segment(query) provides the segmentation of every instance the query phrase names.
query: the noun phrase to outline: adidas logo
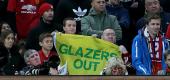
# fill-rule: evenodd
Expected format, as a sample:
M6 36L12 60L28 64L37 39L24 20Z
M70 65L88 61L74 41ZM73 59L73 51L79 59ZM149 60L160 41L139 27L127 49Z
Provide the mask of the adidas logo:
M78 9L79 10L73 9L72 9L75 14L80 17L84 16L87 12L87 9L82 10L79 6Z

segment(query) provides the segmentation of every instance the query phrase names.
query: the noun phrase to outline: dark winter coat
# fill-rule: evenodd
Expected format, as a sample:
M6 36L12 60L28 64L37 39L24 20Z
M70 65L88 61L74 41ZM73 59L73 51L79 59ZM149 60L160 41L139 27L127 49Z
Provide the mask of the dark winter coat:
M10 49L9 50L5 48L1 43L0 46L0 61L1 75L3 74L8 75L14 75L15 72L19 71L26 65L22 56L18 53L18 48L17 50L16 46L14 46Z
M55 28L57 27L53 26L53 24L48 24L46 23L42 20L41 20L39 25L30 31L28 37L26 41L26 49L31 49L40 50L41 48L39 45L39 38L40 34L44 33L45 32L50 32L50 33L54 31L55 30L57 29Z

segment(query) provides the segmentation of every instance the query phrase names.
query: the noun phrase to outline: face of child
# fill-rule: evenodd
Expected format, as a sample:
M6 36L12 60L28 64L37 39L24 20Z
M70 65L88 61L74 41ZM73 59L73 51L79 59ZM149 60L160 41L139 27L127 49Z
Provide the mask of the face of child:
M168 65L169 68L170 66L170 55L168 55L166 61L167 66Z
M50 51L53 47L53 42L52 37L48 37L44 38L44 39L41 43L43 44L41 45L44 50L46 50Z
M4 42L4 46L9 49L13 46L14 40L14 34L12 33L10 34L6 37Z

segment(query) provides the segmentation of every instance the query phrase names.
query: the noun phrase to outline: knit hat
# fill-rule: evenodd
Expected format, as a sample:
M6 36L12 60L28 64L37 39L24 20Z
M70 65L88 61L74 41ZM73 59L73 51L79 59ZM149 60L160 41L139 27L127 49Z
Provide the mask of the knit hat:
M47 3L43 3L40 7L39 10L39 15L42 16L44 12L50 9L53 9L53 6L51 4Z

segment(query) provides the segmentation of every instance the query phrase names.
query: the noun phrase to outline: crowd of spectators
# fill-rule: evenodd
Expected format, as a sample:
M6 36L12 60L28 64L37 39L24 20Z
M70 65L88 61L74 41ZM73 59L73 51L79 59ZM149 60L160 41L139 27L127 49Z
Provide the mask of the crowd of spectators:
M118 45L121 53L121 59L114 57L110 58L106 66L101 73L101 75L170 75L170 64L169 59L170 49L169 45L170 37L170 0L0 0L0 75L59 75L58 71L58 67L60 63L60 59L58 54L54 47L53 37L52 32L56 31L61 32L67 34L74 34L90 36L96 37L104 40L110 42L110 44L114 44Z

